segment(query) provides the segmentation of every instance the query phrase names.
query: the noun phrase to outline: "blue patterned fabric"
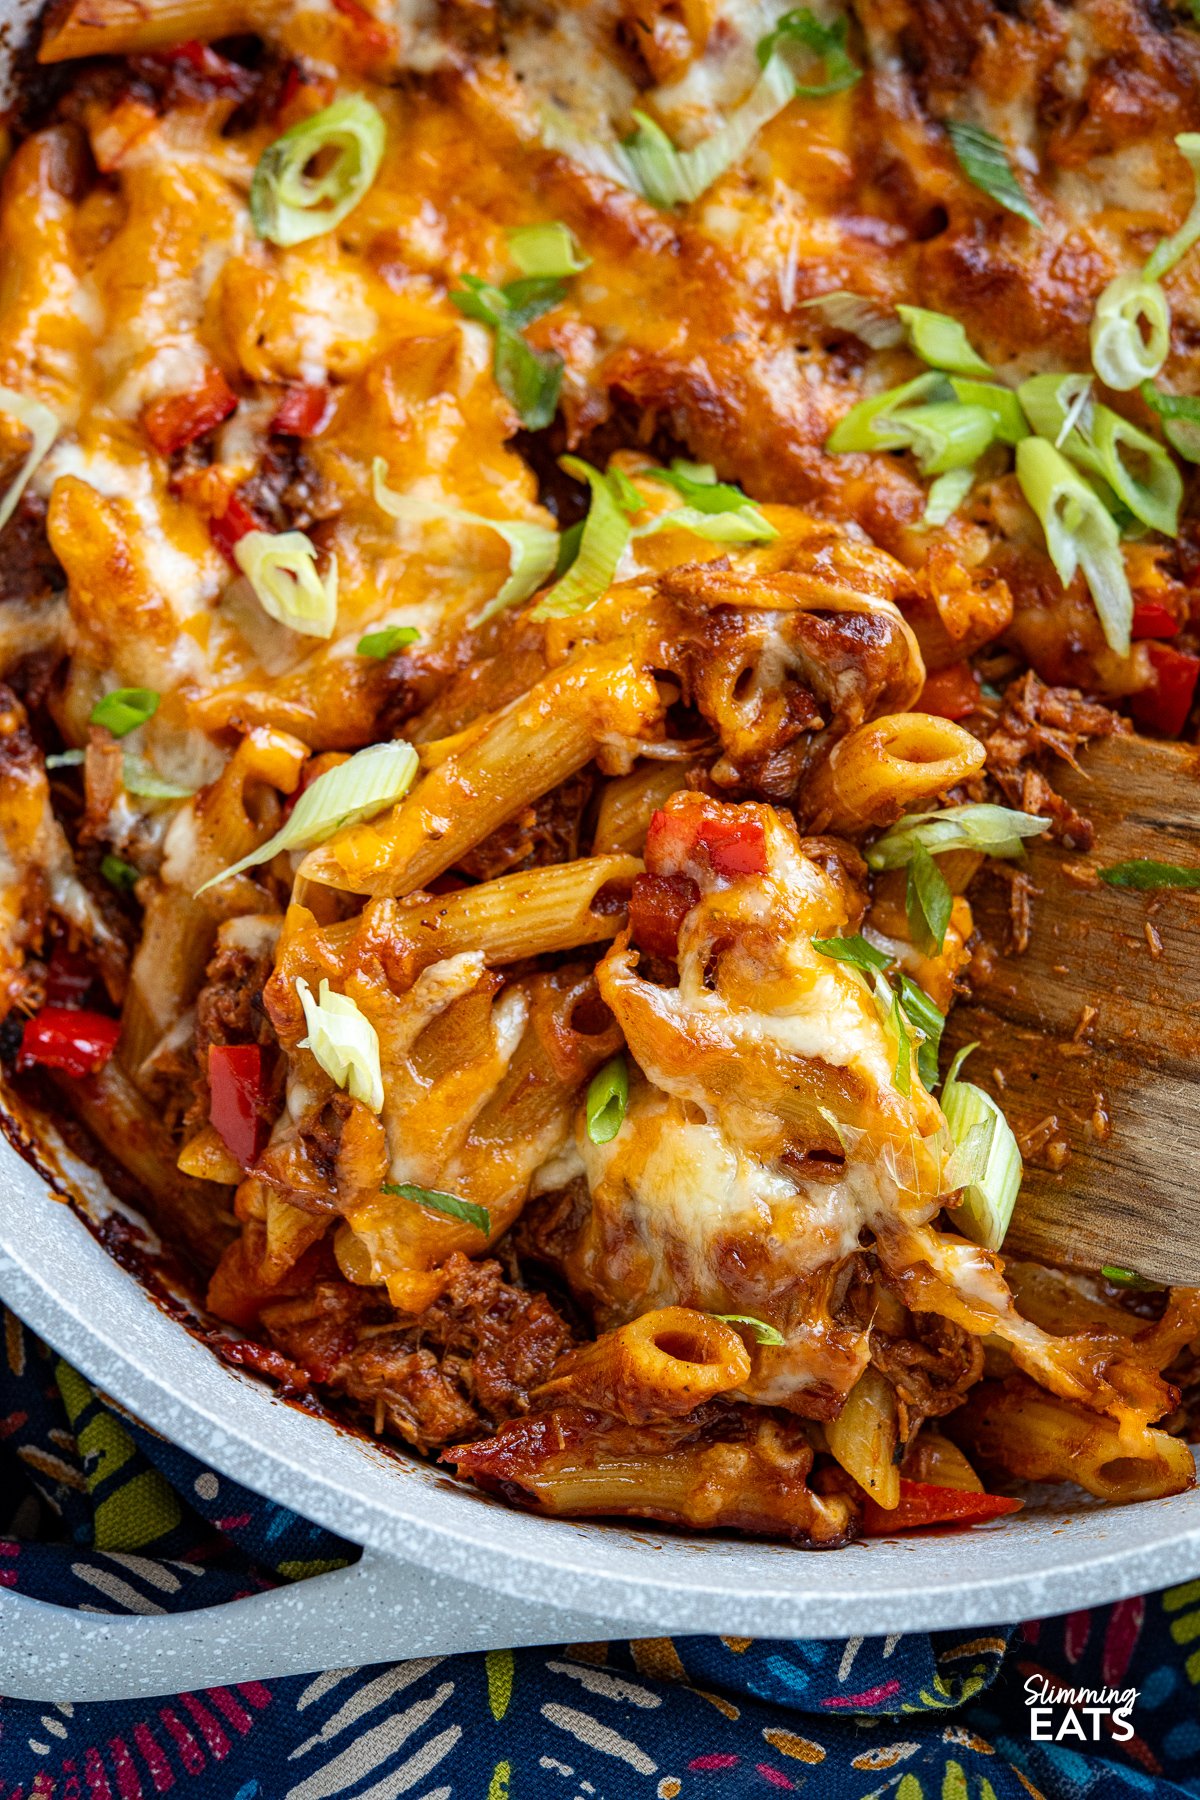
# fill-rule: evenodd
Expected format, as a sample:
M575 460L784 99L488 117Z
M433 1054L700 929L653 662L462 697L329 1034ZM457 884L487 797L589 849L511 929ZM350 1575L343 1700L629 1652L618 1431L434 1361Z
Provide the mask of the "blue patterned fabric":
M814 1800L1113 1800L1200 1795L1200 1580L1139 1599L1023 1625L832 1643L660 1638L419 1660L102 1705L0 1701L0 1800L141 1800L169 1792L183 1800L673 1800L764 1800L800 1792ZM355 1548L208 1469L101 1401L79 1375L7 1316L0 1394L0 1584L49 1601L111 1612L172 1612L217 1604L344 1563ZM1127 1738L1106 1713L1057 1741L1032 1742L1025 1684L1042 1676L1071 1688L1137 1690ZM948 1554L970 1557L968 1537L947 1544Z

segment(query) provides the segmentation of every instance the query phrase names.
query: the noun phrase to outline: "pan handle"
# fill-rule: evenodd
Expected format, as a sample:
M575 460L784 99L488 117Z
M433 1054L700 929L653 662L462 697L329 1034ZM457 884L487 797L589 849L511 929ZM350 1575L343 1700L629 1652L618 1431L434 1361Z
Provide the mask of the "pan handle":
M84 1702L155 1696L238 1682L429 1655L601 1639L625 1634L618 1623L504 1596L368 1549L353 1565L211 1608L171 1614L108 1614L61 1607L0 1588L0 1694L24 1700ZM132 1571L130 1557L112 1565L115 1578Z

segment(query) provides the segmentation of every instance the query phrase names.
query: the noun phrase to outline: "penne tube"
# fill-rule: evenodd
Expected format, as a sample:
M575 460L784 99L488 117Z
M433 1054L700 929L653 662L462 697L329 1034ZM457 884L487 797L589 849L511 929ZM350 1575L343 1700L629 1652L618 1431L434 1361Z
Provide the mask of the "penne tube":
M839 1414L824 1424L827 1447L840 1465L877 1504L890 1511L900 1500L900 1472L896 1460L898 1436L896 1398L891 1385L877 1369L868 1365L850 1392Z
M675 792L688 788L690 774L700 765L684 762L642 761L630 774L607 783L601 795L593 845L594 854L631 853L637 855L642 851L651 818Z
M147 0L73 0L51 16L38 49L39 62L54 63L89 55L125 55L160 49L189 40L209 41L254 30L276 9L251 0Z
M981 771L986 757L982 744L961 726L933 714L906 712L883 717L858 728L834 745L801 796L802 810L811 830L853 833L887 823L903 814L930 804L939 795Z
M709 1399L742 1387L751 1374L751 1358L738 1331L712 1316L680 1305L654 1310L572 1351L560 1362L551 1380L535 1392L538 1400L560 1403L568 1398L613 1414L632 1424L685 1415Z

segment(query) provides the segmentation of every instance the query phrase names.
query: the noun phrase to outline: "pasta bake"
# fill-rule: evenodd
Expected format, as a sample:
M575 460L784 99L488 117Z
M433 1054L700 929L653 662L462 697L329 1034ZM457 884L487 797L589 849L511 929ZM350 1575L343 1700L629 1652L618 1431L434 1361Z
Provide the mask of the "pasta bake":
M552 1516L631 1516L826 1546L919 1526L984 1522L1020 1506L1019 1483L1070 1480L1107 1501L1171 1495L1194 1481L1186 1430L1200 1328L1200 1295L1003 1254L1023 1166L993 1059L942 1049L944 1021L992 947L971 917L977 883L1007 884L1018 951L1032 901L1022 846L1045 835L1087 852L1091 825L1055 791L1054 764L1101 735L1195 736L1200 553L1190 469L1200 458L1200 37L1190 8L1139 0L821 0L813 9L757 0L60 0L32 34L0 155L0 1044L11 1103L40 1108L154 1222L242 1363L442 1462L480 1490Z

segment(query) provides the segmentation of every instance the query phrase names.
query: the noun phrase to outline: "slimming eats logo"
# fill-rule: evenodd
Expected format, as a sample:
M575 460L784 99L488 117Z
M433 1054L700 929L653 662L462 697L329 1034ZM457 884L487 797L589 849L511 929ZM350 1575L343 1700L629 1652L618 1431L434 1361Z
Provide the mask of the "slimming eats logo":
M1025 1699L1030 1711L1030 1739L1059 1742L1072 1739L1097 1742L1105 1735L1118 1742L1128 1741L1135 1735L1130 1714L1139 1694L1137 1688L1069 1688L1039 1674L1028 1677L1025 1683Z

